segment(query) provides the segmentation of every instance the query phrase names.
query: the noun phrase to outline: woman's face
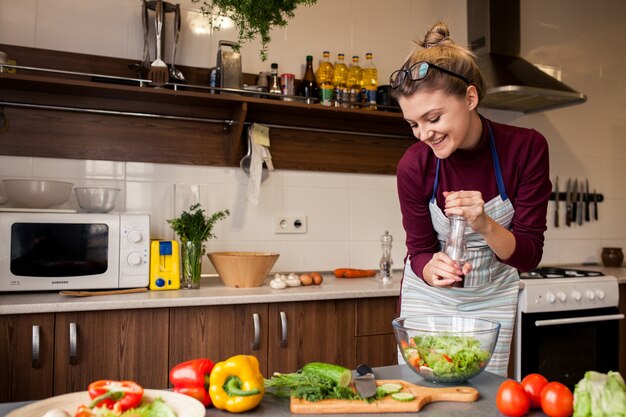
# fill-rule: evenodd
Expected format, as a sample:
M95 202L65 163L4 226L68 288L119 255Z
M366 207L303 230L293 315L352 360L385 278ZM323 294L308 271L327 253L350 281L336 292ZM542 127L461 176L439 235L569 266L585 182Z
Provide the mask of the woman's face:
M473 111L469 109L471 103L465 98L447 94L439 90L419 90L409 97L400 97L398 101L405 119L410 125L416 138L428 145L439 159L444 159L448 157L457 149L468 149L474 146L477 141L471 135L471 124Z

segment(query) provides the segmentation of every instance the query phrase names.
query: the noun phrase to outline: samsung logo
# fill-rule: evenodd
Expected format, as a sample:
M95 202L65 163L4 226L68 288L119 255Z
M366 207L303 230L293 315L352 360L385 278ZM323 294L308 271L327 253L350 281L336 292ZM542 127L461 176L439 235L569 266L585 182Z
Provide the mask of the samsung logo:
M69 284L69 282L67 281L51 281L52 284Z

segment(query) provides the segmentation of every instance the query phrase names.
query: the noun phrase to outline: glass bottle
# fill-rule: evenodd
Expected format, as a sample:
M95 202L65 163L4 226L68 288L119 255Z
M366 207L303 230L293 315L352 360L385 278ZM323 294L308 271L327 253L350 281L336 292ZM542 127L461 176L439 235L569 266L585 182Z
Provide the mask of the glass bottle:
M393 237L386 231L381 237L381 242L382 256L379 264L380 270L378 280L384 284L390 283L393 277L392 272L393 261L391 255Z
M334 90L334 100L335 106L341 106L344 100L343 97L343 93L347 86L347 76L348 68L345 62L345 56L342 52L337 55L337 60L334 64L333 82Z
M347 85L350 91L350 107L355 108L360 104L361 100L361 91L363 80L362 69L359 64L359 56L352 56L352 62L348 68L347 81Z
M269 87L269 93L278 94L282 94L282 92L280 78L278 75L278 64L276 63L272 63L271 66L270 78Z
M449 219L450 223L449 230L449 234L445 243L444 251L450 258L458 263L461 269L467 260L467 249L465 237L465 231L467 224L466 220L462 216L452 215ZM455 282L454 287L464 287L464 280L459 282ZM466 277L462 276L460 277L464 279Z
M362 98L366 109L371 110L376 110L376 96L378 85L378 76L377 69L373 62L373 54L368 52L366 55L366 61L363 67L363 77L362 75L363 83L363 96Z
M268 92L268 86L267 75L263 72L259 72L256 85L260 92Z
M302 79L299 85L297 90L296 95L313 99L311 100L306 100L307 103L313 103L319 96L319 88L313 69L313 55L307 55L306 60L306 66L304 74Z
M333 81L334 69L333 65L330 61L330 55L329 51L324 51L322 61L321 61L316 74L317 81L320 88L320 101L322 105L331 106L333 101Z

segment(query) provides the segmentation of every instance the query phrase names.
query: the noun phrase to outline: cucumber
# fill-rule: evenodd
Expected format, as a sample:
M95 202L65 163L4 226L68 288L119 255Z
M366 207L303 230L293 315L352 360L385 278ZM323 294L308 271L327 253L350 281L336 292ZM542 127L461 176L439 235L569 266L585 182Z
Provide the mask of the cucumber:
M415 399L415 397L413 394L405 392L396 392L398 393L393 393L391 396L392 399L403 402L407 402L411 401Z
M347 387L350 385L352 378L352 372L348 369L339 365L337 365L319 362L312 362L303 366L302 373L326 378L332 380L338 387Z
M388 395L393 394L399 392L404 388L401 384L393 383L387 383L382 385L381 384L380 388L385 395Z

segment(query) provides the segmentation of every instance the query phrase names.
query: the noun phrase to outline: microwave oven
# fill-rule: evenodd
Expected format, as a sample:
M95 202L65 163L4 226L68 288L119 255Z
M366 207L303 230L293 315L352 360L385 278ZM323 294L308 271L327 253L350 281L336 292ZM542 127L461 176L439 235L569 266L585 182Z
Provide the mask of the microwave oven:
M98 289L144 287L149 285L149 250L150 246L149 215L143 214L109 213L105 214L86 213L16 212L0 212L0 291L36 291Z

